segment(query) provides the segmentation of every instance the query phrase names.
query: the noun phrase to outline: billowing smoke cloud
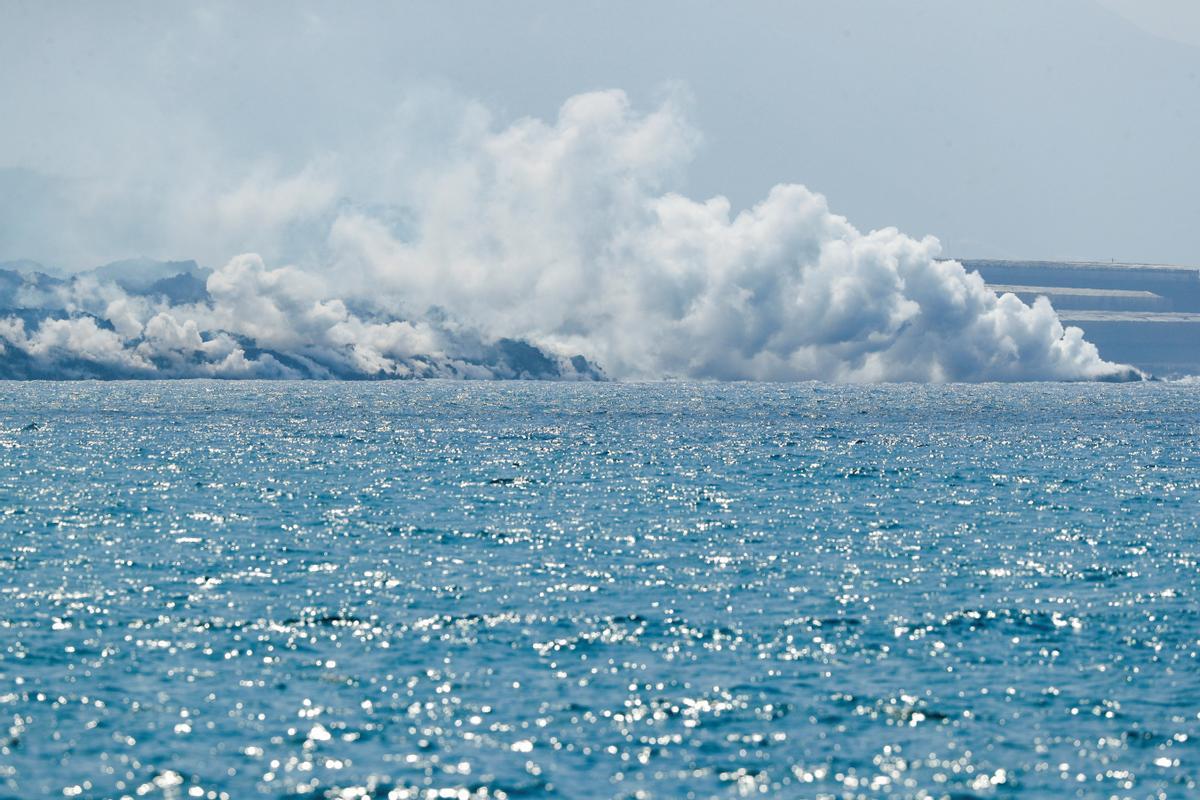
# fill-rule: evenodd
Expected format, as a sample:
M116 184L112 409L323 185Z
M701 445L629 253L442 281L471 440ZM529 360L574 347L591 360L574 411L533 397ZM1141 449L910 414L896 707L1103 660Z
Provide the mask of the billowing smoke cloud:
M475 106L463 113L435 157L405 158L404 125L391 146L399 155L376 164L375 179L386 186L364 202L347 199L354 179L370 169L348 157L328 157L293 175L257 171L196 210L196 217L256 231L273 243L290 232L315 244L293 265L267 264L258 254L237 255L210 273L189 268L140 281L110 270L62 281L27 276L11 289L10 307L0 321L4 371L17 376L413 377L682 378L777 380L913 381L1129 378L1135 370L1105 362L1077 328L1064 328L1046 299L1029 306L1012 295L998 296L956 262L940 260L935 238L913 239L891 228L864 234L830 211L823 197L797 185L778 185L755 207L735 213L723 197L698 202L669 190L699 142L676 99L645 115L635 112L620 91L573 96L552 123L529 118L499 129Z

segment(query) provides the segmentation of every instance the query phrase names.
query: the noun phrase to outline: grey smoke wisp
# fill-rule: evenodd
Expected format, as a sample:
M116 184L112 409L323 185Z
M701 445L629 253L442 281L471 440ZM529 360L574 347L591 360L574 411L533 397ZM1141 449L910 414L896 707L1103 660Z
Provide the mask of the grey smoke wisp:
M369 155L329 155L294 172L256 169L232 186L189 194L197 223L263 243L260 254L238 253L209 271L187 262L154 269L134 261L61 279L26 271L0 275L0 369L10 377L228 377L661 379L900 381L1132 379L1135 370L1105 361L1077 328L1064 327L1045 298L1029 306L1011 294L998 296L956 262L941 260L938 241L887 229L863 233L829 210L824 197L798 185L777 185L754 207L736 213L722 196L698 202L672 190L700 140L677 98L640 114L618 90L570 97L553 121L525 119L500 127L478 106L468 105L434 137L400 118Z

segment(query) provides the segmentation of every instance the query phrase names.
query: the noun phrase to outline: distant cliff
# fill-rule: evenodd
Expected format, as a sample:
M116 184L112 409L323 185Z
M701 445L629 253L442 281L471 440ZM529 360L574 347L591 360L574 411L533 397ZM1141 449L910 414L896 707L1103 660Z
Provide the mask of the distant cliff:
M1200 374L1200 267L1106 262L1071 262L959 259L968 270L979 272L989 286L999 292L1012 292L1028 303L1042 295L1050 300L1063 322L1083 329L1088 340L1096 344L1104 358L1134 365L1160 378Z

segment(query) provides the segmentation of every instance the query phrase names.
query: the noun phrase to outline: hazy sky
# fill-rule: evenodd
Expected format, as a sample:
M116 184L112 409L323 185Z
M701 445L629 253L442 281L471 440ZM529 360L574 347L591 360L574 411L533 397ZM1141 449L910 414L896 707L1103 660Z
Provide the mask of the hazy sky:
M666 95L681 98L701 143L673 187L695 198L723 193L737 209L758 201L778 182L798 182L828 196L832 208L863 230L894 225L913 235L936 234L949 254L962 257L1085 258L1198 263L1200 255L1200 4L1187 0L932 0L828 2L545 2L80 4L0 1L0 260L26 257L73 268L131 255L221 261L243 250L271 250L255 240L266 207L301 241L296 204L323 185L354 203L376 203L370 164L418 159L449 127L439 116L461 118L486 109L497 128L527 114L551 119L568 96L600 88L623 88L637 107L652 110ZM269 201L245 195L265 183Z

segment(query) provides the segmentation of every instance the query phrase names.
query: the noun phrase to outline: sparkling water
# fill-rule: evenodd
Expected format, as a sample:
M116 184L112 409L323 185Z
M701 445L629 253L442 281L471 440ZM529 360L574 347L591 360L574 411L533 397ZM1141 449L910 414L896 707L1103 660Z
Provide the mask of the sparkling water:
M826 385L146 382L142 383L0 383L0 797L859 797L1180 797L1195 794L1200 730L1200 536L1200 394L1185 384L835 387Z

